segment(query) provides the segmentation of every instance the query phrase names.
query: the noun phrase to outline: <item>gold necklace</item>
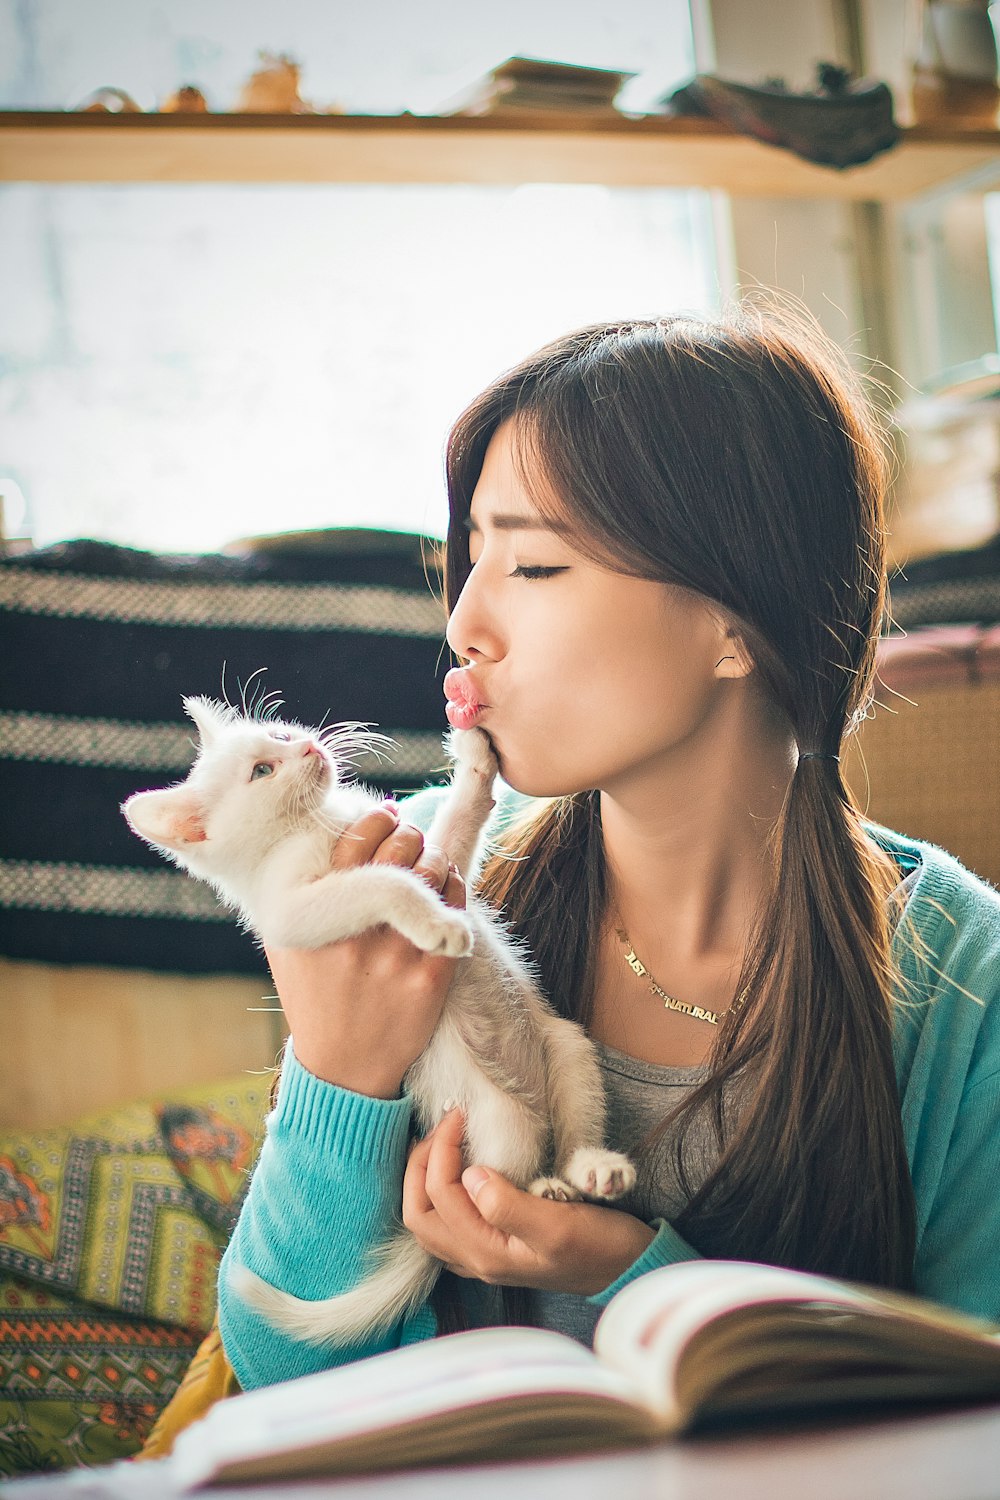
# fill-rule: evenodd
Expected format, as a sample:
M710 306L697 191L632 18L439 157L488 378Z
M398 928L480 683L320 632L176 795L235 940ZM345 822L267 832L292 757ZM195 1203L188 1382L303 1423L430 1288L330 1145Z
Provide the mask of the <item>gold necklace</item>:
M746 990L739 996L728 1010L720 1013L703 1007L678 1000L667 993L658 983L639 958L623 926L617 926L614 931L626 951L624 955L626 962L636 975L647 980L649 984L650 992L662 1000L664 1008L716 1025L729 1014L734 1013L741 1007L746 998Z

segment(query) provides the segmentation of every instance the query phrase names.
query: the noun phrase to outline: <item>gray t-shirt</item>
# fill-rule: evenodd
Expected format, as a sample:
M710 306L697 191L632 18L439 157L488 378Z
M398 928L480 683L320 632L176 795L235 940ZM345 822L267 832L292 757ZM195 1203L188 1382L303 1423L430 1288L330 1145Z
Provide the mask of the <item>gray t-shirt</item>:
M647 1222L655 1218L674 1219L688 1201L678 1181L672 1132L668 1131L652 1150L638 1153L636 1148L651 1129L673 1110L706 1074L708 1068L663 1066L636 1059L595 1041L607 1096L607 1145L636 1159L639 1174L634 1191L615 1205ZM535 1295L536 1314L541 1325L565 1333L590 1346L600 1310L589 1305L585 1297L566 1293L540 1292ZM716 1163L718 1149L710 1123L700 1116L688 1131L685 1146L685 1165L690 1192L703 1183ZM893 925L916 883L920 871L913 870L898 885L890 911ZM732 1103L732 1092L726 1095L726 1104Z
M645 1220L676 1217L687 1201L678 1181L673 1136L669 1131L651 1150L637 1151L645 1136L706 1076L706 1067L665 1066L639 1060L597 1041L596 1046L606 1091L607 1107L606 1144L631 1156L637 1163L638 1174L635 1189L614 1206ZM562 1332L590 1346L600 1309L592 1307L584 1296L558 1292L538 1292L535 1298L535 1313L541 1326ZM709 1174L716 1152L709 1125L699 1123L689 1131L685 1151L685 1165L691 1188L697 1187Z

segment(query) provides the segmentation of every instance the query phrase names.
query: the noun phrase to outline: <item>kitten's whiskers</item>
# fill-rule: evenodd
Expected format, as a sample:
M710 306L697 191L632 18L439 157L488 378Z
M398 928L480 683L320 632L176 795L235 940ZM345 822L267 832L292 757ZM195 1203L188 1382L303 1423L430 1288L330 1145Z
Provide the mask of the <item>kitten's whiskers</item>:
M342 721L323 729L319 735L320 741L337 762L351 764L363 756L370 755L382 762L389 762L397 744L391 737L373 729L369 722L355 721Z

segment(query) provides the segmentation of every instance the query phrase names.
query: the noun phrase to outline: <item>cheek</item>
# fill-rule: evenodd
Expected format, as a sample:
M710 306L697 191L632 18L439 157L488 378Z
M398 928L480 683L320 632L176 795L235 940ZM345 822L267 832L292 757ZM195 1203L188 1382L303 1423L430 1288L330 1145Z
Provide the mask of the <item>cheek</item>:
M581 669L553 670L536 691L521 698L521 711L497 722L497 745L503 777L517 790L533 796L561 796L608 785L628 769L690 741L708 721L713 700L713 679L696 660L667 661L661 648L657 658L605 652L580 652Z

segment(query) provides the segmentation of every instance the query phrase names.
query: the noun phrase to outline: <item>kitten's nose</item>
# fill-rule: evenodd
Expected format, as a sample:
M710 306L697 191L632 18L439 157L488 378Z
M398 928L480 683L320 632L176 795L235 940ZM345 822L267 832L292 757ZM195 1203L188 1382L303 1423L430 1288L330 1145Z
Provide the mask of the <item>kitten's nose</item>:
M304 743L302 753L304 757L310 754L322 755L321 747L313 741L309 740Z

